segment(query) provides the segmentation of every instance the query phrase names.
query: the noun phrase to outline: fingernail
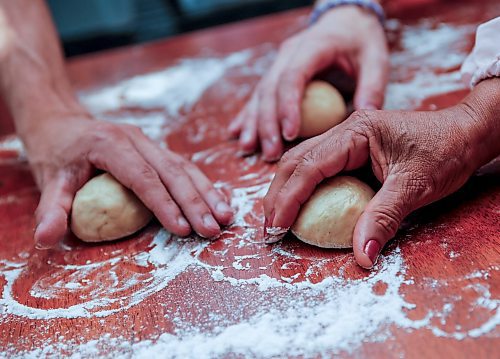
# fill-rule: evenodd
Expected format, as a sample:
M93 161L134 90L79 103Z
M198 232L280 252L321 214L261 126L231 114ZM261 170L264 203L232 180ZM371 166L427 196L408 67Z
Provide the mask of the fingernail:
M218 224L214 218L211 214L205 213L202 218L205 226L210 228L219 230L220 228Z
M277 243L275 242L277 242L284 238L289 229L290 228L272 227L266 227L266 230L267 234L263 241L267 244Z
M216 211L222 213L226 213L230 212L231 213L233 212L232 208L227 204L224 202L219 202L216 206Z
M296 139L297 135L295 132L294 134L295 130L287 123L289 123L287 119L284 119L283 122L285 125L284 124L283 137L288 141L292 141Z
M275 151L274 145L275 147L276 141L273 139L267 139L265 140L264 140L262 145L264 154L264 159L268 161L273 161L277 160L278 155L273 154ZM268 154L271 153L271 155Z
M184 217L179 217L177 223L178 221L178 223L181 227L188 228L190 227L189 223L187 221Z
M39 242L38 242L36 243L35 244L35 248L38 250L47 250L51 248L51 246L45 245Z
M35 248L38 250L47 250L51 248L53 246L45 244L39 241L36 241L35 244ZM39 227L43 227L44 223L45 223L43 218L35 227L34 230L35 239L36 237L36 232L41 228Z
M371 239L366 244L364 250L365 253L371 261L373 266L375 265L379 255L381 248L381 246L377 240Z

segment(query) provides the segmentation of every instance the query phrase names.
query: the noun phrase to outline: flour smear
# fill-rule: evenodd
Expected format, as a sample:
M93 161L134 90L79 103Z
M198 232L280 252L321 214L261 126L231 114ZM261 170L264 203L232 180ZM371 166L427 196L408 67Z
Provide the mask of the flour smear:
M461 292L436 297L432 308L418 308L402 292L425 291L438 293L450 283L426 277L418 283L409 274L403 251L396 243L390 247L370 274L356 279L350 279L346 272L353 263L352 255L336 253L329 258L307 258L285 243L277 243L267 252L262 250L265 244L256 242L256 223L261 223L262 212L256 210L274 175L270 166L258 166L256 156L241 159L235 180L215 183L217 187L231 189L232 205L237 211L234 224L223 233L224 248L232 248L232 258L227 250L215 251L210 244L197 238L179 239L160 229L144 250L131 255L118 251L105 260L81 264L53 263L47 276L41 276L29 289L30 296L41 300L81 294L79 303L65 308L39 309L18 301L13 290L15 284L29 268L30 258L22 255L16 260L0 260L0 276L5 282L0 299L0 319L15 318L39 320L107 317L122 314L154 295L161 295L184 274L191 273L217 285L236 290L262 293L253 303L227 301L224 305L237 312L250 305L252 312L235 320L219 313L211 313L210 326L188 320L181 313L170 312L173 331L148 340L132 343L113 332L85 343L56 337L39 348L19 353L13 345L0 352L0 357L27 358L50 357L92 358L110 351L109 358L141 358L158 357L181 358L216 358L231 355L262 358L292 355L311 357L329 353L354 352L364 343L390 340L394 332L431 331L435 336L459 340L481 336L498 338L500 318L499 301L486 283L500 268L492 266L452 280L468 288L474 298L467 309L470 314L487 313L483 320L474 325L454 312ZM104 120L139 125L150 138L161 140L174 121L183 121L183 112L189 111L210 86L233 86L223 77L228 71L245 76L261 76L270 64L275 53L274 49L254 48L223 57L185 59L163 71L141 75L95 92L82 93L81 98L94 114ZM402 26L402 51L393 54L392 63L395 68L420 67L421 71L410 76L404 71L394 71L387 93L386 108L415 108L425 97L463 88L457 68L466 55L462 38L474 31L471 26L432 25L426 21L414 26ZM192 160L199 164L223 167L223 162L235 154L233 144L222 144L194 154ZM0 148L23 151L18 139L11 138L0 144ZM332 262L341 263L339 271L319 281L322 271L332 267ZM443 245L441 249L451 261L461 257L461 252ZM144 113L116 114L117 109L140 108ZM203 254L209 252L219 260L216 264L207 262ZM238 96L248 96L248 89L233 88ZM446 323L451 316L457 325L451 328ZM59 250L69 252L73 249L63 244ZM416 317L410 314L416 310L424 313ZM231 275L235 270L242 274L237 278ZM91 284L88 278L99 278ZM435 74L436 67L444 71ZM390 26L401 26L397 21Z

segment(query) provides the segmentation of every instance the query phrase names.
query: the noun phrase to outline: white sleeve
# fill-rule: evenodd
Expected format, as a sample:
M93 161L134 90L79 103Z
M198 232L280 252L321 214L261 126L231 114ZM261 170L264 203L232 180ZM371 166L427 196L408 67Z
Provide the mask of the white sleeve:
M473 87L483 80L492 77L500 77L500 16L479 26L476 35L476 42L472 51L466 59L461 68L462 78L469 86Z

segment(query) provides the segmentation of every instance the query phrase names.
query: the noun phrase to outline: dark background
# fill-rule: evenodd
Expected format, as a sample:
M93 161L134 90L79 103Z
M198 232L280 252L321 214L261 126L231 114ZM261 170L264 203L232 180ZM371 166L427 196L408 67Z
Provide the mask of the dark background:
M115 47L150 41L186 32L263 15L312 4L312 0L84 0L47 0L62 40L66 55L71 56L102 50Z

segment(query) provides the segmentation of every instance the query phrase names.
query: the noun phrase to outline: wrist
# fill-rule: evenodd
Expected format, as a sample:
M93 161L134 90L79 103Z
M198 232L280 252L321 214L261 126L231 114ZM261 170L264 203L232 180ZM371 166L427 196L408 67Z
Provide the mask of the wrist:
M385 14L383 8L380 3L380 1L370 0L322 0L316 2L310 17L310 25L312 25L322 18L328 13L336 12L339 8L343 8L347 7L355 9L362 13L378 20L382 28L384 27L385 19Z
M15 122L16 132L24 144L28 153L32 153L38 149L44 142L48 142L59 136L63 136L65 131L65 127L76 122L91 120L91 116L83 107L71 104L62 103L58 100L51 99L47 96L47 102L42 106L29 106L30 108L17 114L14 118Z
M23 133L60 114L73 113L81 114L86 112L75 96L64 71L55 72L51 70L50 65L38 54L32 51L19 41L6 48L0 59L0 91L14 120L17 130Z
M469 96L468 96L457 106L467 120L467 130L471 135L471 151L473 155L473 161L477 168L492 160L500 154L500 117L497 116L500 112L500 78L493 78L483 81L476 86Z
M22 108L11 112L14 119L16 130L19 136L23 139L44 131L42 129L53 124L64 122L68 122L74 119L79 119L90 118L88 111L76 101L66 101L54 94L45 94L38 98L32 98L32 102L25 101L19 102Z

